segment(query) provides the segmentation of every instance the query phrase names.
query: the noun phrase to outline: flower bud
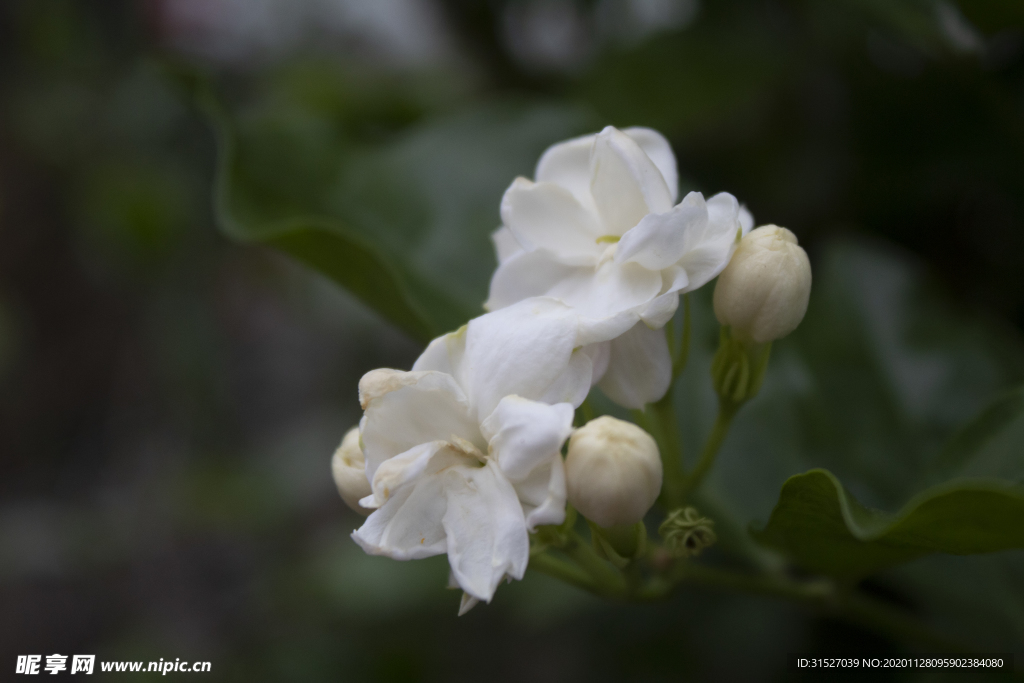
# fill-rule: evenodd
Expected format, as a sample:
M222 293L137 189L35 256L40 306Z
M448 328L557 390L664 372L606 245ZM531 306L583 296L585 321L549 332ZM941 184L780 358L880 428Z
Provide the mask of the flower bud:
M662 482L662 466L657 445L650 435L634 424L608 416L603 416L593 420L575 431L570 438L565 466L568 497L571 504L588 519L602 527L634 524L642 519L658 497Z
M728 265L719 276L714 293L714 311L721 325L730 327L735 338L761 344L783 337L793 331L804 317L808 302L811 283L811 269L806 253L798 244L796 236L789 230L773 225L766 225L752 231L742 239Z
M358 427L353 427L345 435L340 445L334 454L332 460L332 474L339 492L345 503L352 509L361 515L368 516L373 510L359 506L359 500L371 494L371 487L365 472L365 460L360 445L360 435Z

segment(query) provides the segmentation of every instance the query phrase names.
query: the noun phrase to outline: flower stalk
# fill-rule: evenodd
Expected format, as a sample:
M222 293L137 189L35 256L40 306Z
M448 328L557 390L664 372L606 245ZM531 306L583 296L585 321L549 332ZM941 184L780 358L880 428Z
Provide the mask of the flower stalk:
M683 306L683 327L680 344L678 351L674 352L672 371L673 381L680 376L685 369L689 355L691 335L691 310L689 294L688 293L682 296ZM671 335L669 338L669 349L675 349ZM666 326L667 331L672 330L674 325L670 324Z
M649 405L647 412L656 428L656 436L663 466L663 484L661 502L664 508L673 509L682 505L686 482L683 464L682 442L676 418L672 386L665 396L657 402Z
M556 557L545 551L531 555L529 568L574 586L595 594L600 592L598 585L590 576L576 565Z
M733 420L741 405L725 397L720 399L718 413L714 424L703 449L701 456L694 469L689 474L685 476L680 495L684 500L699 488L712 466L724 441Z
M795 579L772 573L753 574L732 569L697 564L687 559L676 559L657 570L644 572L641 562L633 562L621 570L602 560L582 538L573 532L564 550L572 561L562 560L545 551L531 557L530 568L595 594L614 599L627 599L638 602L659 602L668 599L678 587L687 585L776 598L800 604L821 614L842 619L901 641L939 652L960 653L972 650L967 644L948 638L898 607L854 590L843 590L829 579ZM648 570L656 566L653 558L665 556L665 549L651 541L644 559Z
M682 505L685 486L684 459L682 440L678 425L674 403L674 395L675 383L685 369L688 360L692 330L689 294L683 296L683 323L679 344L676 346L674 325L671 321L666 327L667 342L672 356L672 382L664 396L658 401L647 406L647 410L638 414L642 426L652 427L661 454L663 469L663 490L660 499L664 508L673 509Z

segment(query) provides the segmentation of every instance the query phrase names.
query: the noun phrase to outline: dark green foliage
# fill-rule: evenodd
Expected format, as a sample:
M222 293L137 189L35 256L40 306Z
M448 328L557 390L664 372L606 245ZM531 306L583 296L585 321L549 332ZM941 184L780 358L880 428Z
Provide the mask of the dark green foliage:
M964 555L1024 548L1024 488L997 481L956 481L930 489L914 497L896 514L866 508L858 503L827 470L813 470L790 478L783 487L779 500L766 527L753 533L756 540L783 553L794 562L809 570L847 580L862 578L879 570L932 553Z

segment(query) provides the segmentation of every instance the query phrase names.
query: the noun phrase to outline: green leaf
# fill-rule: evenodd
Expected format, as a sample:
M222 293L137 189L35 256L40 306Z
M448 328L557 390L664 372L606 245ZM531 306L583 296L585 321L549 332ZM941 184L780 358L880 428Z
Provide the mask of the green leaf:
M937 475L968 477L991 476L1024 485L1024 385L1006 393L984 410L981 415L971 422L950 440L936 462Z
M490 235L500 224L499 207L502 193L517 175L532 175L533 166L546 146L594 127L586 115L573 108L518 101L497 101L453 114L419 121L378 139L345 125L344 112L311 105L285 91L238 113L228 112L210 95L201 96L217 127L220 155L216 200L221 230L238 241L268 245L287 253L340 284L388 320L420 341L427 341L481 314L495 260Z
M408 283L373 246L351 234L346 235L342 225L315 219L298 219L281 226L279 230L259 237L263 243L286 253L329 277L414 338L425 342L438 334L428 316L419 310L416 302L408 293Z
M778 502L765 529L752 532L759 542L782 552L806 569L845 579L857 579L879 570L931 553L974 554L1024 547L1024 488L996 480L956 481L934 487L914 497L896 514L866 508L851 495L829 471L819 469L791 477L783 486Z

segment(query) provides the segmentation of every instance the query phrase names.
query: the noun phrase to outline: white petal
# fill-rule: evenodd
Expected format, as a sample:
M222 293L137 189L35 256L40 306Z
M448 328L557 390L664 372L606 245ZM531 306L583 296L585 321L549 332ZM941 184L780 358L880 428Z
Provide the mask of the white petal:
M659 133L653 129L641 127L632 127L621 130L628 136L633 139L658 168L664 178L671 195L671 202L675 202L678 192L678 171L675 157L667 140Z
M617 337L629 330L640 320L639 312L645 305L637 305L612 316L601 318L581 317L578 341L582 345L587 346L608 341Z
M463 326L455 331L434 339L415 362L412 368L413 372L430 371L435 371L454 376L455 370L461 363L465 348L467 325Z
M369 516L363 525L351 537L369 554L384 555L400 560L417 559L445 553L447 549L446 533L442 521L447 508L444 488L445 472L441 470L453 462L452 450L443 441L430 444L424 444L389 462L390 469L387 486L383 483L375 487L375 498L380 502L382 489L387 488L387 495L381 506Z
M386 368L371 370L362 376L358 385L358 396L361 407L365 410L371 402L391 392L408 385L415 383L416 378L403 371Z
M640 317L644 324L650 328L655 329L660 329L673 317L678 307L679 301L679 296L678 291L674 290L658 296L640 311ZM680 286L685 286L685 282Z
M559 143L547 149L538 162L535 173L535 182L550 182L555 183L571 192L580 204L589 210L593 210L593 201L590 190L590 159L591 151L596 135L592 134Z
M496 311L528 298L545 296L557 298L573 308L581 317L580 344L584 345L608 340L630 328L639 318L637 311L661 293L663 281L661 273L649 270L635 263L617 264L609 258L598 268L587 266L574 267L561 264L550 251L540 250L518 254L499 266L492 279L489 299L485 306L489 311Z
M613 401L625 407L638 409L661 398L668 389L672 378L672 362L665 335L664 330L652 330L643 323L638 323L629 331L611 342L611 357L608 369L599 386Z
M467 456L453 446L450 442L439 440L418 445L401 454L387 460L378 467L371 484L372 494L378 506L382 506L394 496L422 478L438 472L448 467L467 463L475 466L478 460Z
M715 195L707 200L710 228L709 235L718 234L732 230L734 240L736 230L742 228L741 209L737 199L729 193L723 192ZM749 222L752 226L752 216Z
M661 274L663 282L662 294L677 292L686 288L689 283L689 279L685 270L681 266L675 265L663 270Z
M468 398L452 376L437 371L415 372L388 371L392 374L382 382L380 375L372 378L369 372L360 383L361 395L365 384L373 386L375 390L388 389L374 395L367 403L361 430L367 477L372 483L378 468L384 461L421 444L436 441L447 441L453 434L486 448L479 434L478 421L471 413Z
M646 215L638 224L623 235L614 258L618 263L635 262L650 270L661 270L676 264L685 254L690 241L688 235L705 233L708 217L708 208L699 193L690 193L681 203L666 213Z
M554 182L569 190L584 207L593 205L590 190L590 155L596 134L591 134L556 144L545 151L538 163L535 173L536 182ZM652 161L661 173L670 192L670 201L674 204L678 188L678 174L676 161L669 144L661 134L649 128L631 127L621 131L636 143Z
M586 398L595 381L593 377L594 373L593 359L585 350L586 346L574 349L568 363L561 374L553 378L543 393L537 400L543 403L550 404L565 403L577 408Z
M456 370L456 378L469 397L478 421L488 416L505 396L513 394L532 400L546 399L551 391L578 395L581 387L591 382L591 366L588 358L572 359L573 351L578 345L578 316L573 310L561 302L548 298L532 298L472 320L468 325L465 351L462 362Z
M481 425L481 431L488 440L488 444L502 471L513 483L525 480L535 468L560 455L561 447L571 433L574 414L573 406L567 403L549 405L515 396L505 396Z
M661 271L662 281L662 289L660 295L639 310L640 318L649 328L656 329L663 327L674 315L679 303L679 292L687 288L689 281L686 271L681 266L675 265Z
M492 277L489 298L484 307L490 311L495 311L531 297L544 296L563 279L578 271L593 272L593 267L578 268L560 263L554 255L544 249L517 254L499 265Z
M591 175L591 192L603 223L605 234L620 236L635 225L649 213L664 213L672 208L672 195L661 172L653 162L631 138L609 125L598 135L594 143L590 161Z
M610 357L610 342L605 342L593 343L583 347L582 351L590 357L592 365L592 384L595 384L601 380L607 369Z
M533 533L537 526L561 524L565 519L567 492L563 459L559 456L534 469L528 477L522 481L513 483L524 512L528 529Z
M447 505L442 521L447 537L449 563L453 574L460 587L474 598L489 602L497 586L506 574L516 579L522 578L529 560L529 539L523 512L515 491L492 459L483 468L451 468L446 471L444 487Z
M501 205L502 220L518 241L527 251L542 248L556 254L561 262L572 265L594 264L603 247L596 241L601 235L595 216L587 212L567 189L553 183L535 183L523 178L517 178L504 194Z
M583 317L599 320L612 317L624 311L631 311L647 303L660 293L662 282L660 272L648 270L635 263L617 264L610 258L596 270L579 268L571 271L548 291L548 295L558 298L574 308Z
M742 232L739 205L735 198L727 193L720 193L707 200L709 218L705 230L700 233L694 233L692 241L688 239L687 252L678 263L686 270L689 280L687 287L683 291L692 291L700 287L718 275L727 265L736 247L738 233Z
M504 262L513 256L523 251L523 247L519 243L511 232L507 227L503 226L491 234L491 239L494 245L498 262L499 264Z

